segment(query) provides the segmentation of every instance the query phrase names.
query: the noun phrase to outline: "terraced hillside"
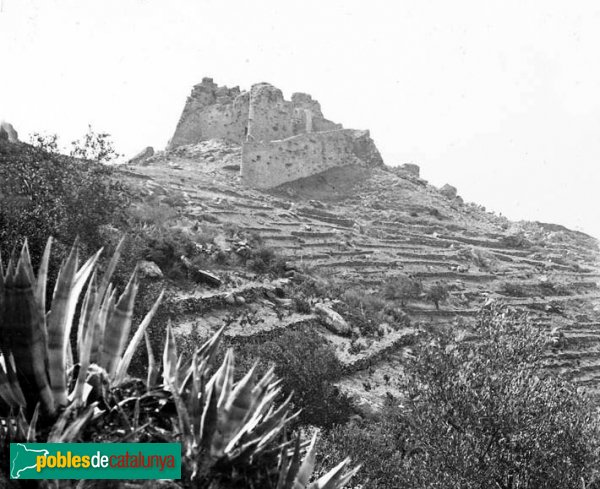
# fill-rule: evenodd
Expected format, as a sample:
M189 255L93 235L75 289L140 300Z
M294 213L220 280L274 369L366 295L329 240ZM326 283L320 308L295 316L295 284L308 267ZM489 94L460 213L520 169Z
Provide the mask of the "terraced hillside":
M212 246L223 250L245 245L239 231L258 235L262 243L287 259L287 273L275 280L234 267L214 267L209 271L225 279L219 288L199 285L193 290L180 290L172 283L168 308L177 332L184 337L204 336L224 324L229 325L226 333L233 342L275 335L281 330L307 324L319 331L335 348L347 374L339 385L365 407L378 405L387 393L395 393L394 379L401 370L402 359L422 328L452 326L460 334L462 324L473 321L478 309L490 299L500 299L509 304L529 309L537 322L552 330L556 343L548 352L548 366L595 390L600 383L600 277L598 243L588 236L553 225L534 223L513 223L476 205L463 203L461 198L449 199L422 179L393 168L352 168L336 169L265 193L243 187L239 180L240 148L220 142L209 141L156 155L139 165L122 167L122 176L136 188L139 200L167 203L178 211L174 224L182 229L198 229L206 224L223 231L212 239ZM408 299L402 307L405 318L401 323L375 325L376 334L358 334L352 317L345 318L355 332L340 335L319 312L319 304L344 315L345 307L335 298L311 298L309 308L299 313L294 307L289 287L307 272L367 294L379 294L385 284L402 275L421 284L424 291L440 283L450 295L437 306L423 294Z

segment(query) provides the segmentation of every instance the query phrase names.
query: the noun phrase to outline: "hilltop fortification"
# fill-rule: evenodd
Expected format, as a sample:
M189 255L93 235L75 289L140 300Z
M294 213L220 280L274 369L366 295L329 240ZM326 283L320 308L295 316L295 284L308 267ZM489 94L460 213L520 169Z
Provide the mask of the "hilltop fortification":
M384 163L368 131L346 129L324 117L319 103L306 93L294 93L289 101L285 100L281 90L267 83L254 84L249 91L240 91L239 87L230 88L216 85L211 78L204 78L201 83L195 86L189 96L174 134L167 149L172 150L178 147L212 139L222 139L242 146L241 178L246 185L257 188L272 188L284 183L311 176L336 167L355 165L364 166L379 166Z

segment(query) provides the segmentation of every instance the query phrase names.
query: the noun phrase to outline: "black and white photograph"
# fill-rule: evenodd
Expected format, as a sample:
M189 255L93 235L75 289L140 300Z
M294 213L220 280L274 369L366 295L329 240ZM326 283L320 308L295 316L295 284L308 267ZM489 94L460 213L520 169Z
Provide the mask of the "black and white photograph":
M360 0L0 0L0 489L600 489L600 3L594 1Z

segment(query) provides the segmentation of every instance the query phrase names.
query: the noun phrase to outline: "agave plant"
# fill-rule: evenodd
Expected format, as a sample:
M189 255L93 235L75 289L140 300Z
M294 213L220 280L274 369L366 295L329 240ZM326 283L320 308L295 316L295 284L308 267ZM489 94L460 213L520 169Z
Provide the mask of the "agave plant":
M123 382L134 352L162 298L162 293L128 344L138 284L135 271L123 293L118 298L110 280L116 266L122 242L117 248L101 281L97 277L97 264L101 250L80 266L76 242L67 258L60 267L49 309L46 313L46 289L49 260L52 240L48 239L36 278L34 274L26 241L17 260L14 255L9 261L5 272L0 259L0 407L4 403L10 412L16 413L5 418L0 429L0 436L10 439L31 439L36 433L35 425L40 414L53 423L49 437L51 441L68 441L76 438L80 429L94 413L95 403L85 403L94 388L94 380L99 374L115 385ZM86 283L87 288L80 311L77 335L76 355L74 355L70 337L77 306Z
M178 355L172 328L168 323L162 363L162 385L157 385L158 371L146 330L162 299L162 292L129 341L134 303L138 287L135 271L119 298L109 281L115 269L122 242L118 246L102 278L98 280L97 265L101 250L80 266L76 244L60 268L49 310L46 312L46 286L51 244L49 239L36 277L33 271L26 242L18 258L12 256L4 272L0 259L0 404L11 411L0 419L0 452L10 441L71 441L82 438L84 426L92 419L103 419L101 415L117 410L135 436L149 425L140 425L140 398L167 400L176 407L171 432L165 433L166 439L181 439L185 479L195 486L217 485L224 468L236 471L256 463L269 464L269 479L276 481L278 489L335 489L343 487L358 469L347 470L347 459L317 481L310 482L315 456L315 442L285 441L285 426L298 414L290 413L290 398L278 404L279 383L271 369L259 378L254 365L239 381L234 382L234 354L229 349L219 367L213 366L224 328L220 330L187 360ZM139 397L126 399L100 410L96 398L101 385L116 390L125 383L133 354L144 336L148 353L147 393ZM79 315L74 353L71 343L71 332L78 303ZM134 404L134 420L128 421L125 409L132 400ZM38 425L42 417L47 423L41 430ZM38 438L44 432L44 440Z
M184 465L189 471L190 480L205 484L218 473L217 468L250 466L264 458L275 460L274 471L278 467L278 489L331 488L342 488L358 469L347 472L348 459L343 462L316 482L309 484L314 465L315 451L315 437L310 444L301 442L298 437L294 446L288 441L281 441L285 426L298 415L289 411L290 397L277 406L276 400L282 390L272 368L259 378L256 373L256 364L238 381L234 383L234 352L229 349L219 367L212 374L212 364L224 330L224 326L186 362L178 355L171 327L168 323L163 359L163 386L172 393L177 409L177 426L183 447ZM301 455L309 445L304 461L300 463Z

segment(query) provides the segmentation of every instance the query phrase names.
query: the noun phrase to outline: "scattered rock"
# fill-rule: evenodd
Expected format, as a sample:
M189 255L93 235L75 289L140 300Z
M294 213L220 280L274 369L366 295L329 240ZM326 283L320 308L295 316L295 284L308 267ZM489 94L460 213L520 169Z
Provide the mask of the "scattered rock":
M138 263L138 272L141 278L158 279L163 278L163 273L156 263L151 261L143 260Z
M451 200L455 199L457 196L457 190L455 187L448 184L446 184L440 189L440 193L446 197Z
M16 143L19 142L18 135L17 131L14 128L10 123L3 121L0 124L0 139L5 140L12 143Z
M202 270L197 267L186 257L182 255L181 260L184 265L190 274L192 280L206 284L213 287L218 287L222 285L222 280L215 275L207 271Z
M143 162L154 155L154 151L153 147L149 146L148 146L135 156L128 161L128 164L139 164Z
M402 165L401 164L400 169L405 173L418 177L420 176L420 168L417 164L407 163Z
M241 168L239 164L231 164L229 165L225 165L222 167L224 170L233 171L240 171L240 167Z
M344 320L342 316L323 303L315 304L315 311L323 320L325 326L331 331L340 335L350 335L352 332L352 327Z

